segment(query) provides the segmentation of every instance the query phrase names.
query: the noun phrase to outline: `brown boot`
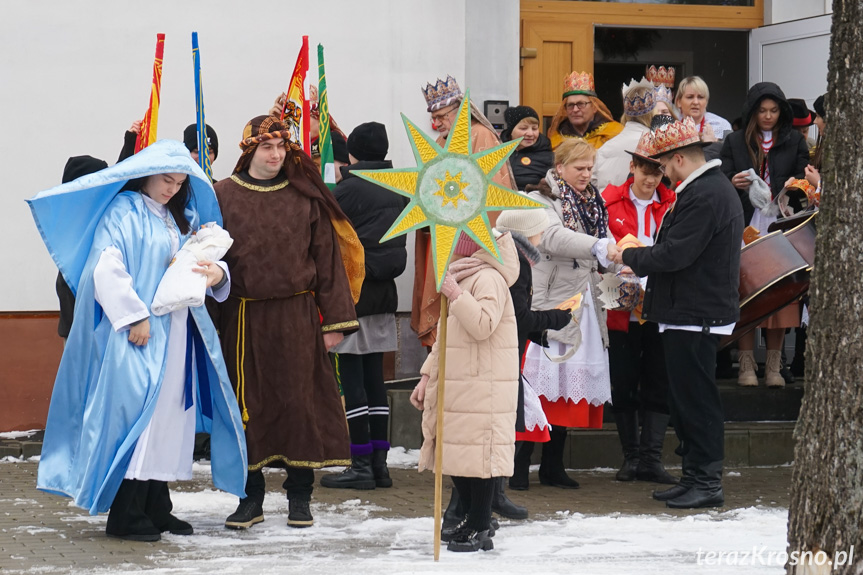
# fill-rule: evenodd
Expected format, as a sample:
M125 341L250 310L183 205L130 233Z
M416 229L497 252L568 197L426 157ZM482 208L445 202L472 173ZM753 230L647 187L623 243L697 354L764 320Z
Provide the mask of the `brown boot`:
M765 383L767 387L776 388L781 388L785 386L785 381L780 372L781 368L781 350L768 350L765 368Z
M738 357L739 366L738 385L745 387L754 387L758 385L758 380L756 374L756 363L754 357L753 351L740 351Z

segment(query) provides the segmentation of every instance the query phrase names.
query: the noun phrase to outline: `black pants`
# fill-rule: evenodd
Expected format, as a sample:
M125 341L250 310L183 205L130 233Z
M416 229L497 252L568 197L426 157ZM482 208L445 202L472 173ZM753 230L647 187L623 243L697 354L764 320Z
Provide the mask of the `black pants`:
M617 413L643 410L664 414L669 414L668 399L668 377L661 336L658 331L658 324L651 322L644 323L630 322L628 332L609 330L609 362L613 411Z
M492 503L494 492L494 478L482 479L483 478L451 476L451 478L457 490L461 504L467 515L468 519L467 526L477 531L483 531L489 529L492 513Z
M720 335L671 329L661 334L668 372L670 408L676 431L681 443L684 466L687 462L697 465L724 460L724 414L717 385L715 381L716 355Z
M345 401L345 407L351 441L352 445L366 445L374 441L376 448L382 448L381 443L387 443L388 433L389 409L383 374L383 352L359 355L347 354L338 354L339 373Z
M314 473L313 469L305 468L289 467L287 470L287 478L283 484L283 488L287 491L287 499L310 500L313 491ZM246 495L262 504L266 490L266 479L261 469L257 471L249 471L246 486Z

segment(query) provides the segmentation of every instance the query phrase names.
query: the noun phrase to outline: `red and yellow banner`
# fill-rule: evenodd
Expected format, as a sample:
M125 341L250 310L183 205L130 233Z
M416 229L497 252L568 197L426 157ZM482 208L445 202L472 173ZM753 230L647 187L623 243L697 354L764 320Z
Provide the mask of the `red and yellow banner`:
M280 119L286 123L292 135L292 140L302 146L303 150L311 154L309 128L309 103L305 96L305 83L309 65L308 48L308 36L303 36L303 41L292 76Z
M141 129L136 141L135 154L156 141L157 137L158 116L160 99L160 92L163 58L165 34L160 34L157 34L156 50L153 70L153 78L149 106L145 116L142 122Z

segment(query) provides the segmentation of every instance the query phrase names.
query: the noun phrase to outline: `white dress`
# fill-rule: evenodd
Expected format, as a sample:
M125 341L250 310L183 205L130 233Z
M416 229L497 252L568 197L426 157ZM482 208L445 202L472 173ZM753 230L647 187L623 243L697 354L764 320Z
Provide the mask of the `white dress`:
M170 481L191 479L196 421L193 392L193 406L185 409L185 369L188 307L171 312L165 372L153 416L137 441L130 463L125 475L125 479ZM149 317L150 313L146 305L137 295L133 288L133 280L126 270L121 253L117 248L109 247L103 251L94 271L96 299L111 322L116 331L128 331L132 323ZM145 204L150 211L165 222L172 244L172 251L175 255L179 248L179 233L169 214L167 207L142 194ZM212 295L219 301L224 301L230 292L230 280ZM218 262L229 278L226 264Z

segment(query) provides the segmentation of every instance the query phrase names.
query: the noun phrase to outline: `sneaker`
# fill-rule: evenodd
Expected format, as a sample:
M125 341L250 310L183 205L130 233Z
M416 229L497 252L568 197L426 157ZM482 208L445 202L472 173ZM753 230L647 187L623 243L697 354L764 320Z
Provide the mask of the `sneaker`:
M447 550L455 552L475 552L480 550L487 551L494 549L494 545L488 530L480 532L467 528L463 528L454 534L453 538L448 543Z
M226 519L225 526L230 529L247 529L256 524L264 521L264 517L261 503L251 498L246 498L241 500L235 512Z
M289 502L289 513L287 525L291 527L300 528L309 527L313 525L313 517L310 511L310 500L290 499Z

